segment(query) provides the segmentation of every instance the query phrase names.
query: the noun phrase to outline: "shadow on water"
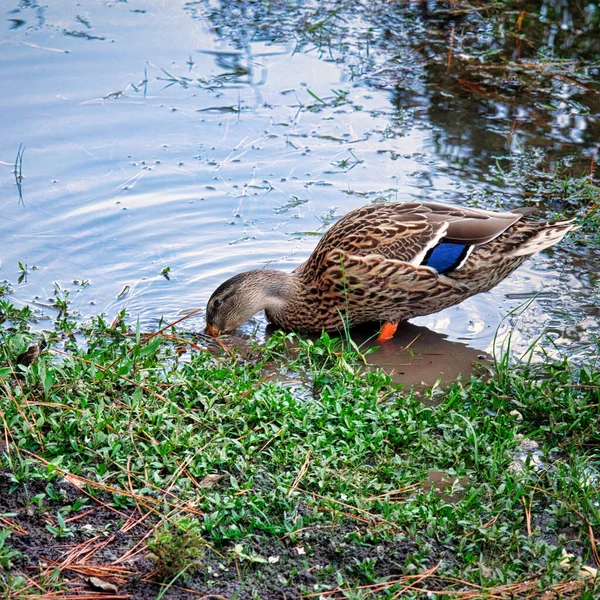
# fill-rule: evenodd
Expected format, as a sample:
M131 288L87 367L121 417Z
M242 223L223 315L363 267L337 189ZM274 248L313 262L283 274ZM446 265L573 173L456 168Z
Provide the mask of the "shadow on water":
M444 335L422 326L406 323L401 325L392 339L382 344L373 338L373 330L359 329L353 330L352 337L356 344L363 349L378 346L377 350L367 355L366 359L370 365L381 368L390 374L393 382L408 387L431 387L439 382L443 387L459 378L468 380L478 364L489 357L485 354L460 343L451 341Z
M488 355L461 343L450 341L446 336L422 326L404 323L398 329L393 338L382 344L376 340L378 328L375 324L352 329L351 334L352 340L364 354L367 364L373 368L381 368L389 374L393 383L409 389L414 386L416 392L438 385L443 387L459 379L468 380L478 367L490 359ZM232 335L224 340L243 355L252 354L249 338ZM269 324L264 332L269 337L277 330ZM303 336L316 339L316 336Z

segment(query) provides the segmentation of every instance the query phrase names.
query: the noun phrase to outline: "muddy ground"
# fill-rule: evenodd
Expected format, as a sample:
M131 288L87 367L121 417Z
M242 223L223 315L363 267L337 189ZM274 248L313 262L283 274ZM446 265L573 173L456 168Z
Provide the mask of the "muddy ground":
M255 598L279 600L299 598L308 593L314 584L325 584L335 591L338 573L356 576L363 583L403 575L417 545L399 535L394 539L377 538L373 531L349 521L331 527L309 528L294 539L256 538L252 547L244 547L244 553L252 559L236 556L233 546L213 550L208 548L195 570L164 592L165 584L156 579L155 561L147 550L127 558L157 522L151 515L140 523L139 509L108 509L109 497L92 500L75 486L63 480L53 485L52 501L48 499L48 483L32 480L16 487L8 470L0 471L0 514L10 521L12 547L23 555L13 560L15 571L27 576L44 574L38 581L50 581L56 568L66 577L66 586L47 590L48 598L79 597L154 599L158 597L177 599L204 597ZM48 529L56 525L57 511L67 512L77 500L86 502L64 520L73 533L58 540ZM360 577L357 564L371 563L370 578ZM435 564L435 554L440 558L451 559L449 551L439 547L430 560ZM436 589L435 581L429 579L429 589ZM30 587L28 593L36 592L36 587ZM44 498L41 502L36 499L37 494Z

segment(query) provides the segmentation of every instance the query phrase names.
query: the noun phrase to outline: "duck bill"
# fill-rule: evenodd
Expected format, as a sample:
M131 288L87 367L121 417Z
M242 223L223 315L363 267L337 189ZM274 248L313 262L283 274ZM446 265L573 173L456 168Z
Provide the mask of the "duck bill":
M213 337L217 337L221 332L215 329L212 325L208 324L206 326L205 332L209 335Z

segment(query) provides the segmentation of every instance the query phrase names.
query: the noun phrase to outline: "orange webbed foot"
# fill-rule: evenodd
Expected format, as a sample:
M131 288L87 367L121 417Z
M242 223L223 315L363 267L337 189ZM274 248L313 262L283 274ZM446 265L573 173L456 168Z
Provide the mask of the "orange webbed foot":
M396 331L398 326L398 322L385 322L382 326L378 337L376 341L383 342L390 340L394 335Z

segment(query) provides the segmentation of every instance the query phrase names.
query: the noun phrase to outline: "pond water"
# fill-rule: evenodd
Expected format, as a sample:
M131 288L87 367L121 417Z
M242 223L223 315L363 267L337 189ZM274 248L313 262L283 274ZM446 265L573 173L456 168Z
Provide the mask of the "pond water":
M0 278L13 283L12 301L32 304L40 316L54 317L52 299L68 290L71 309L84 317L102 312L111 317L124 308L147 329L204 304L218 283L237 272L266 265L291 271L309 256L321 233L341 215L374 199L439 201L491 207L524 205L523 190L499 177L498 160L509 155L531 157L535 147L546 148L545 165L570 153L575 164L588 165L598 146L598 94L592 83L579 84L564 74L553 79L544 96L528 95L514 82L497 94L488 80L468 84L452 68L470 70L474 64L447 13L432 21L425 2L394 9L394 3L375 3L368 9L360 3L163 2L158 0L56 2L41 5L34 1L3 2L0 47L0 215ZM567 243L530 260L498 288L437 314L414 320L416 326L431 329L427 349L439 342L439 355L453 359L491 351L497 330L503 340L516 323L502 318L532 297L513 334L512 346L520 352L544 332L550 335L558 351L574 354L588 350L600 318L596 295L599 251ZM495 50L496 35L477 23L470 28L483 52ZM21 199L15 184L14 162L22 146ZM402 353L393 358L381 350L386 367L405 364ZM245 332L264 331L264 316L245 326ZM561 27L551 39L569 49ZM185 322L190 329L203 329L202 317ZM595 34L582 38L593 53ZM19 284L20 262L28 271ZM548 46L551 26L541 40ZM445 64L450 43L455 53Z

